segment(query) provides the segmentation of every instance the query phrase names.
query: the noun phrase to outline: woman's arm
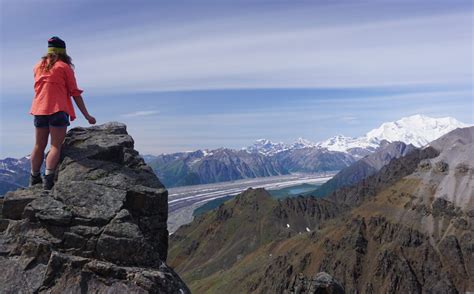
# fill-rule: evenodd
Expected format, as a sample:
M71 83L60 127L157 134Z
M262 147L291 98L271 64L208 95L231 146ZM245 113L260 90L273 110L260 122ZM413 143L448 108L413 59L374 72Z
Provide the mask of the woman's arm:
M96 123L96 119L88 113L88 112L82 97L83 96L79 95L77 96L73 96L75 102L78 107L84 116L88 121L90 124L94 124Z

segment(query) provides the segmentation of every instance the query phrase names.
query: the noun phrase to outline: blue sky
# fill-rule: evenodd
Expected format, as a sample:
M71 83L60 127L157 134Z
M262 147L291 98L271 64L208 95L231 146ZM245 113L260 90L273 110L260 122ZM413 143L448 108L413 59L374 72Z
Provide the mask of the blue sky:
M224 146L239 148L263 137L276 141L290 142L301 136L317 142L337 134L359 136L383 122L418 113L437 117L452 116L466 123L474 123L472 39L473 10L472 1L338 1L61 1L5 0L1 2L1 115L0 158L8 156L19 157L29 153L34 141L32 119L28 112L33 95L32 66L46 50L46 40L56 34L65 40L76 65L76 76L88 107L99 123L113 120L126 122L140 152L153 154ZM72 126L87 125L81 116Z

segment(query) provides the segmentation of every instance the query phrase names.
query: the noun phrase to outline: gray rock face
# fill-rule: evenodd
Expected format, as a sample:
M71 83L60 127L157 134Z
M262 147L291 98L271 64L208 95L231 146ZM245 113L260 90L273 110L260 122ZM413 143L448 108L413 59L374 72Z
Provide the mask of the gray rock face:
M283 293L294 294L343 294L345 293L344 289L338 281L330 275L324 272L320 272L313 278L308 278L302 274L297 275L291 283L289 288Z
M168 246L167 215L167 191L152 171L133 148L134 143L132 137L128 135L125 125L118 123L109 123L99 126L71 129L66 136L54 188L49 192L43 192L39 186L6 193L3 203L0 242L0 292L17 292L30 293L34 292L75 293L81 292L136 293L189 293L188 288L175 272L165 264Z
M449 133L430 143L430 147L439 151L439 155L425 163L414 177L422 181L423 185L426 189L420 197L424 198L424 202L432 202L431 198L436 199L444 199L453 203L464 210L474 212L474 181L472 181L474 173L474 127L470 127L457 129Z

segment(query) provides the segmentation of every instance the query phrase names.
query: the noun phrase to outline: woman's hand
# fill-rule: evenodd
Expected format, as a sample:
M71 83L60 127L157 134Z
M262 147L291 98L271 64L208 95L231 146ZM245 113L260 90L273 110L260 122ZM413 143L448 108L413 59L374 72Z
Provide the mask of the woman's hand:
M79 96L73 96L74 100L76 103L76 104L84 116L88 121L90 124L94 124L96 123L96 119L93 116L89 115L89 114L85 105L85 104L81 95L77 95Z
M88 115L86 118L90 124L94 125L96 123L96 119L92 116Z

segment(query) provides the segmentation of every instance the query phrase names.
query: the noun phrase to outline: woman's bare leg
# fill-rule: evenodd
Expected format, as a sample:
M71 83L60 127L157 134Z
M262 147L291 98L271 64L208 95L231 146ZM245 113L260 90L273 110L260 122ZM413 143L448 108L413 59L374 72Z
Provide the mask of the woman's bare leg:
M47 145L48 141L49 132L49 128L40 128L36 127L35 130L35 144L33 150L31 154L31 170L34 172L39 172L44 159L44 151Z
M46 159L46 169L53 170L55 169L60 159L61 147L65 137L67 129L67 127L50 127L49 130L50 130L51 138L51 146L50 150Z

